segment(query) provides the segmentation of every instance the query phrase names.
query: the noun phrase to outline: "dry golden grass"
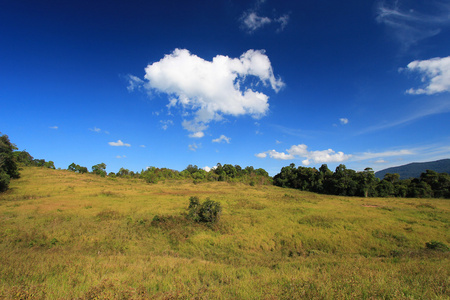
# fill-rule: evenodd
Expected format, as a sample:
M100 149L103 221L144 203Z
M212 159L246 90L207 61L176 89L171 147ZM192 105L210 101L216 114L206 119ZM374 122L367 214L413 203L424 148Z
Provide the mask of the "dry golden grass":
M194 184L188 181L167 181L149 185L140 180L110 179L88 174L77 174L67 171L33 168L25 168L20 179L13 181L10 190L0 195L0 298L19 299L220 299L448 299L450 295L450 252L433 251L425 248L425 243L434 240L449 245L450 206L448 200L434 199L357 198L320 195L270 186L250 186L237 183L213 182ZM219 223L211 227L190 222L184 217L190 196L198 196L202 201L208 197L222 204L223 214ZM167 217L165 223L151 222L156 215Z

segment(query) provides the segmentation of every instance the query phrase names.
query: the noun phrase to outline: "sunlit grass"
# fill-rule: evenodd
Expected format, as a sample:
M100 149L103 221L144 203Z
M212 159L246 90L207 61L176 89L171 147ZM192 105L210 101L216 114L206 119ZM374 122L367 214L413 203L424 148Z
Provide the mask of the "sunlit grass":
M450 246L449 225L449 200L433 199L368 198L328 196L269 186L250 186L238 183L208 182L193 185L190 181L167 181L154 184L120 178L110 179L88 174L37 168L25 168L20 179L11 182L10 190L0 195L0 298L111 299L237 298L244 299L422 299L426 298L449 299L450 253L427 249L425 243L435 240ZM220 202L223 212L219 223L212 226L194 223L184 217L191 195ZM152 222L156 215L167 218L165 223Z

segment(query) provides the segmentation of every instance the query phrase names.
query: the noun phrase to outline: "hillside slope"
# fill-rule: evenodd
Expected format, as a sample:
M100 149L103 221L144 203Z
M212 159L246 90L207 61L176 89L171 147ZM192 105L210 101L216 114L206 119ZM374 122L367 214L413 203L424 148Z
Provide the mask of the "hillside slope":
M450 159L444 159L436 161L419 163L412 163L400 166L388 168L383 170L381 170L375 173L375 176L383 180L385 174L389 173L393 174L396 173L400 175L400 179L419 178L421 173L425 172L427 170L432 170L438 173L450 173Z
M0 298L5 299L180 299L337 299L390 298L401 299L450 298L450 256L445 247L449 244L450 202L441 199L357 198L320 195L270 186L253 186L215 182L194 184L190 181L169 181L151 184L136 180L102 178L94 175L32 167L23 169L21 179L12 181L10 190L0 196ZM203 201L208 197L221 203L223 212L218 225L208 226L191 222L184 217L190 196L197 196Z

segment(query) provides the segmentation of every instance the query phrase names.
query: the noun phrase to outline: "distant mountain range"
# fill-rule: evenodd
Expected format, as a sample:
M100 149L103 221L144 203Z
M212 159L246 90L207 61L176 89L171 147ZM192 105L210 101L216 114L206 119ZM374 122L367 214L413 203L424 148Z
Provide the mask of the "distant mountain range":
M390 174L396 173L400 175L400 179L419 178L421 174L427 170L431 170L435 171L439 173L450 173L450 159L444 159L436 161L419 163L412 163L400 166L388 168L383 170L381 170L375 173L375 176L383 180L385 173L392 173Z

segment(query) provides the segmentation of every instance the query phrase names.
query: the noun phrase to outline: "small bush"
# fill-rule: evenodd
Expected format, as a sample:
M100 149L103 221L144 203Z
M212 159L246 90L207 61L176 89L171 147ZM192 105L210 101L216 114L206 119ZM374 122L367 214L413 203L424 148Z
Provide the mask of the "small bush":
M201 203L198 197L190 197L190 201L188 209L188 218L196 222L209 223L215 223L219 220L222 210L220 203L207 198L205 202Z
M441 251L445 252L450 251L450 248L445 244L441 242L437 241L426 242L426 248L434 250Z
M10 182L10 176L5 172L3 172L0 168L0 192L3 192L7 190Z

